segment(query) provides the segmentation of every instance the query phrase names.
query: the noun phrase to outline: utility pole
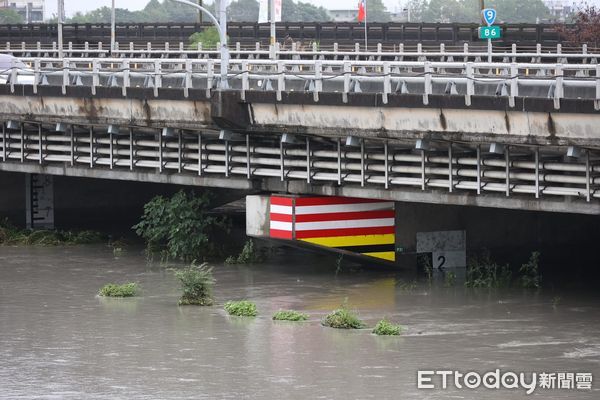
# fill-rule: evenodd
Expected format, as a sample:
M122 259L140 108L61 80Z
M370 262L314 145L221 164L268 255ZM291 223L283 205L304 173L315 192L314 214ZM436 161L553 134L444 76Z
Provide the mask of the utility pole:
M480 17L483 22L483 19L484 21L482 12L485 8L485 0L479 0L479 6L480 4L479 11Z
M58 0L58 50L59 58L62 59L63 57L63 34L64 12L64 0Z
M270 24L270 46L274 46L276 42L276 32L275 11L275 0L269 0L269 4Z
M201 10L198 10L198 23L201 24L203 23L203 14ZM203 7L203 0L198 0L198 5L202 7Z
M111 15L111 53L117 49L115 49L116 39L116 17L115 4L115 0L112 0Z

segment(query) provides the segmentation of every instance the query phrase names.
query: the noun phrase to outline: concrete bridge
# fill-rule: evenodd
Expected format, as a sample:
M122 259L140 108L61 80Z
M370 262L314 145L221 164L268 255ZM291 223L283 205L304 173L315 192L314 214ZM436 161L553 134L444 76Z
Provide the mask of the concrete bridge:
M536 59L524 62L498 55L499 62L430 60L398 61L359 59L289 59L235 58L230 61L226 89L221 89L219 59L77 58L25 58L26 67L16 65L3 73L7 83L0 87L0 118L3 122L0 144L0 170L46 176L78 177L238 189L251 193L264 192L369 199L400 204L435 204L441 207L460 206L600 215L600 137L597 132L600 121L600 68L589 54L579 54L577 63L553 54L558 64ZM395 238L413 236L401 247L416 250L415 226L403 227L413 233L397 232ZM526 217L520 221L528 226L543 226ZM411 218L407 212L396 207L396 215ZM386 246L385 259L394 259ZM424 213L419 226L429 217Z

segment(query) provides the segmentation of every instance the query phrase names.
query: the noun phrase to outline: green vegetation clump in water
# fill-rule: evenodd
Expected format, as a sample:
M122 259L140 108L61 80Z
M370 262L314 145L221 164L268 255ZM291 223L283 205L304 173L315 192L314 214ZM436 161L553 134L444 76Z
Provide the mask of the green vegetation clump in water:
M224 309L231 315L235 316L250 317L254 317L258 314L256 305L252 302L245 300L240 301L229 301L224 305Z
M519 270L520 275L519 279L521 287L526 288L531 288L536 289L540 287L541 283L541 277L539 271L539 262L540 252L535 251L531 254L528 262L522 265Z
M377 323L372 332L377 335L400 335L403 329L401 325L395 325L390 322L384 318Z
M64 245L101 243L106 239L101 233L89 230L79 231L39 230L21 229L13 225L6 219L0 221L0 245L30 245L41 246Z
M365 324L360 320L356 314L349 310L345 302L341 307L333 311L325 317L322 321L322 325L324 326L341 329L360 329L365 327Z
M281 310L273 314L272 320L287 321L304 321L308 319L310 315L292 310Z
M212 216L207 213L210 202L208 192L198 196L192 192L188 194L183 191L179 191L170 198L166 198L162 196L156 196L144 206L144 213L140 222L133 227L136 233L146 240L149 251L162 250L163 259L179 259L187 262L198 259L204 259L215 254L216 248L211 238L217 229L229 230L227 218Z
M135 283L129 283L118 285L120 284L114 284L110 283L102 287L99 292L100 296L111 297L132 297L136 295L138 290L138 285Z
M175 272L175 276L180 282L183 293L179 301L179 305L192 305L209 306L213 304L212 294L212 290L215 280L212 273L212 269L205 263L199 266L198 266L193 263L191 265L181 270Z
M254 241L250 239L251 240L247 240L241 252L238 256L231 256L226 259L225 264L246 264L259 263L264 261L264 258L257 248L254 246Z
M465 286L471 288L492 288L507 287L510 285L512 273L508 264L503 265L499 265L494 261L492 260L489 252L485 252L479 256L473 257L468 260L466 272Z

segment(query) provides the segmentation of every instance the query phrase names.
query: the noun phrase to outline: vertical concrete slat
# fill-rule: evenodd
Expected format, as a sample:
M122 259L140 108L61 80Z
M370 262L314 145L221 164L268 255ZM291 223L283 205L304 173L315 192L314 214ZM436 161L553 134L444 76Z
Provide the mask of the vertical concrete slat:
M94 138L93 133L94 131L93 126L90 126L89 131L89 153L90 161L89 159L90 168L93 168L94 166L94 154L93 149L94 151L93 140Z
M587 202L591 202L591 183L590 162L590 152L588 148L586 151L586 198Z
M506 188L506 197L510 196L510 146L507 145L505 149L505 168Z
M158 136L159 158L159 172L162 173L163 169L163 143L162 132L159 131Z
M282 141L280 137L280 178L281 182L283 182L285 178L285 174L284 157L284 144L283 139Z
M201 176L202 174L202 164L203 166L202 159L202 135L200 132L198 135L198 176Z
M181 173L182 171L182 162L183 164L182 157L182 132L181 130L177 130L178 138L178 173Z
M342 171L341 150L341 139L337 137L337 179L338 185L340 185L341 187L342 181Z
M20 159L21 163L23 163L25 158L24 149L25 151L24 136L24 125L21 121L20 123Z
M71 125L69 131L70 137L69 135L70 143L70 165L73 166L74 166L75 155L74 150L74 127L75 126Z
M38 124L38 159L40 166L43 162L43 146L42 129L42 125L40 124Z
M364 187L365 185L365 154L364 139L361 138L361 187Z
M229 177L229 142L228 140L225 140L225 176L228 177Z
M449 187L449 192L452 193L454 184L453 181L453 145L451 141L448 146L448 167L449 171L448 175L449 183L448 189Z
M130 169L132 172L134 165L134 146L133 129L131 126L129 129L129 147Z
M477 195L481 194L481 145L479 144L478 143L476 152L477 160Z
M3 148L2 154L3 160L3 162L5 162L7 157L7 146L6 127L6 123L3 122L2 124L2 128Z
M425 150L421 150L421 186L422 190L426 190L426 159Z
M247 133L246 136L246 153L247 173L247 179L251 179L251 173L250 146L250 137Z
M535 195L536 199L539 199L540 195L540 184L539 175L540 171L539 166L539 147L536 147L535 150Z
M384 143L384 167L385 171L384 175L385 183L385 189L389 189L389 152L388 143L386 140Z
M114 162L113 155L113 136L110 132L109 135L109 147L110 157L109 155L110 161L110 169L113 169Z
M310 139L307 135L306 140L306 163L307 183L310 184L311 182L311 156L310 143Z

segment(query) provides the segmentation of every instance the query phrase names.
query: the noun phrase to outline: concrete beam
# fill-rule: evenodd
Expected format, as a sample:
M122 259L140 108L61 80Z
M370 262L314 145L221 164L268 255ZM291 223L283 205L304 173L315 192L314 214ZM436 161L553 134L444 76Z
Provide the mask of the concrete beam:
M481 195L428 190L424 191L407 188L395 188L390 190L370 188L351 185L338 186L326 185L313 185L300 181L290 181L282 182L277 178L270 178L259 180L248 180L244 178L228 178L215 176L205 177L183 174L171 174L102 169L100 168L92 169L81 167L66 167L6 162L0 164L0 171L5 171L119 180L224 188L252 191L261 191L298 194L310 194L378 199L403 202L485 207L546 212L600 215L600 204L577 199L563 198L546 198L538 200L514 195L507 197L503 195Z

